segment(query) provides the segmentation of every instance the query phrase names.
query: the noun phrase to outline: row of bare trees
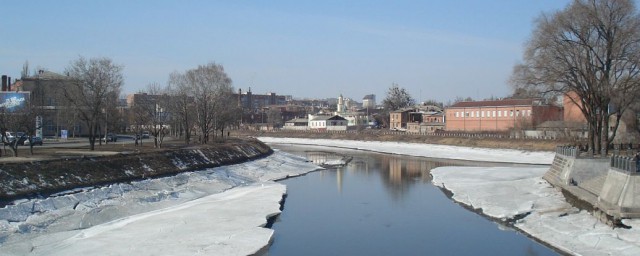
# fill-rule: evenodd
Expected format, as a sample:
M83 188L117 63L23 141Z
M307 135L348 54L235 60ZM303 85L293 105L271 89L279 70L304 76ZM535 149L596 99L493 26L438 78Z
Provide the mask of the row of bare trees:
M589 148L593 154L607 154L608 145L615 135L622 115L635 103L640 95L640 17L632 0L575 0L563 10L554 13L541 15L536 21L536 27L530 40L526 45L523 63L515 66L512 80L518 88L535 88L543 92L577 95L571 98L580 109L589 124L588 136ZM609 124L612 116L616 116L614 125Z
M80 122L86 127L91 151L95 149L96 139L101 143L100 137L115 127L128 127L138 135L147 130L153 137L155 147L161 147L165 136L171 133L182 138L188 143L193 142L195 134L198 142L206 144L216 137L218 130L221 138L226 128L236 124L240 110L236 99L232 97L233 92L232 81L225 72L222 65L211 63L188 70L182 73L176 72L170 74L166 87L154 82L139 92L140 96L132 107L126 111L117 111L118 101L124 80L122 74L123 66L116 64L109 58L88 58L80 57L65 69L66 77L58 82L60 86L54 86L58 91L45 91L44 86L34 86L37 95L47 95L47 99L57 102L44 102L45 97L36 97L38 102L28 102L24 107L10 111L0 106L0 137L3 145L13 151L13 155L17 157L18 138L14 139L7 137L8 131L23 131L30 140L35 131L43 127L43 123L36 124L36 118L52 112L47 106L55 105L56 125L66 127L76 127L76 122ZM28 64L25 64L25 77L28 77ZM73 123L63 124L68 121Z
M237 101L232 96L233 92L232 81L225 72L223 66L215 63L209 63L187 71L183 73L177 72L170 74L167 85L163 87L156 83L148 85L147 89L141 92L150 96L141 98L152 100L154 102L138 102L132 111L132 118L131 123L140 130L147 129L154 136L155 147L161 147L163 139L169 131L166 127L171 126L174 133L189 143L194 140L193 136L197 134L197 141L203 144L210 142L218 130L222 138L224 135L224 130L236 122L238 111Z

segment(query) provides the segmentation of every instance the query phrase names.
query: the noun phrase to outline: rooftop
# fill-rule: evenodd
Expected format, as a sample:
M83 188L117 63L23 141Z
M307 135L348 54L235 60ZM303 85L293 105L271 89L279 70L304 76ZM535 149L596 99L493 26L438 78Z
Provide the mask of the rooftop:
M503 100L481 101L468 101L458 102L450 106L449 108L457 108L478 107L486 107L509 106L529 106L533 105L537 102L539 102L539 99L505 99Z

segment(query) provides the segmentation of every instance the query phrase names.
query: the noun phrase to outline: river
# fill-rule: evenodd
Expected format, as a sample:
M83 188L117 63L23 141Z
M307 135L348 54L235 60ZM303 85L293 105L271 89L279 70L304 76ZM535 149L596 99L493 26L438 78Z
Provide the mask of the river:
M453 165L494 166L503 164L431 159L311 146L276 145L270 145L279 150L304 156L318 164L343 159L350 160L346 165L308 174L304 176L280 181L287 185L287 196L283 211L272 227L275 231L273 243L264 254L272 256L281 255L558 255L555 251L510 228L494 222L453 202L445 193L431 183L430 170L436 167Z

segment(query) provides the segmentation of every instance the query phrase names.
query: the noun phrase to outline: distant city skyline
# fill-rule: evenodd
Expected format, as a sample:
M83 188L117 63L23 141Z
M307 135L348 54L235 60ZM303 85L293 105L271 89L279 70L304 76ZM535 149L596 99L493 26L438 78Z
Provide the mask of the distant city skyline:
M125 83L122 94L135 93L154 82L164 85L172 71L182 72L210 62L221 63L232 80L235 89L250 90L257 94L272 92L297 98L337 98L340 94L360 102L366 94L375 94L379 104L393 82L406 89L419 102L432 99L446 103L458 97L479 99L508 96L511 92L508 81L513 65L521 60L524 44L531 34L535 18L541 14L563 9L570 0L492 1L324 1L316 2L294 1L117 1L83 1L63 0L59 1L24 1L4 3L0 28L3 38L0 49L0 73L19 78L23 64L28 60L31 70L41 68L62 74L69 63L79 57L107 57L124 66Z

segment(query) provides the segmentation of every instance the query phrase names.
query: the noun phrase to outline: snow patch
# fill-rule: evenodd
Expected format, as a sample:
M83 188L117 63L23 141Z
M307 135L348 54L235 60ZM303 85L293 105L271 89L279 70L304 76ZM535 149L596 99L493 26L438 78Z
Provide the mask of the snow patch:
M281 200L285 190L285 186L270 181L303 174L320 168L290 154L276 151L271 156L245 163L178 174L174 176L65 192L45 199L19 200L0 209L0 249L3 255L65 255L102 254L106 252L118 255L191 255L200 253L222 255L252 254L267 245L274 231L262 228L266 223L266 217L278 214Z
M462 160L502 162L515 163L542 164L551 164L555 155L555 152L538 152L517 150L503 149L475 148L445 145L415 143L395 142L362 141L346 140L313 139L299 138L285 138L259 137L258 139L266 143L291 144L314 145L364 150L386 153L435 158Z
M602 223L587 212L578 210L566 202L562 194L541 178L548 168L522 167L496 167L492 168L478 167L439 167L431 171L433 178L433 184L445 188L453 193L453 200L471 206L476 209L481 209L483 213L491 217L506 220L513 219L519 216L525 216L513 223L515 227L553 246L571 254L586 255L640 255L640 220L627 220L623 221L634 228L628 229L618 228L614 229Z

